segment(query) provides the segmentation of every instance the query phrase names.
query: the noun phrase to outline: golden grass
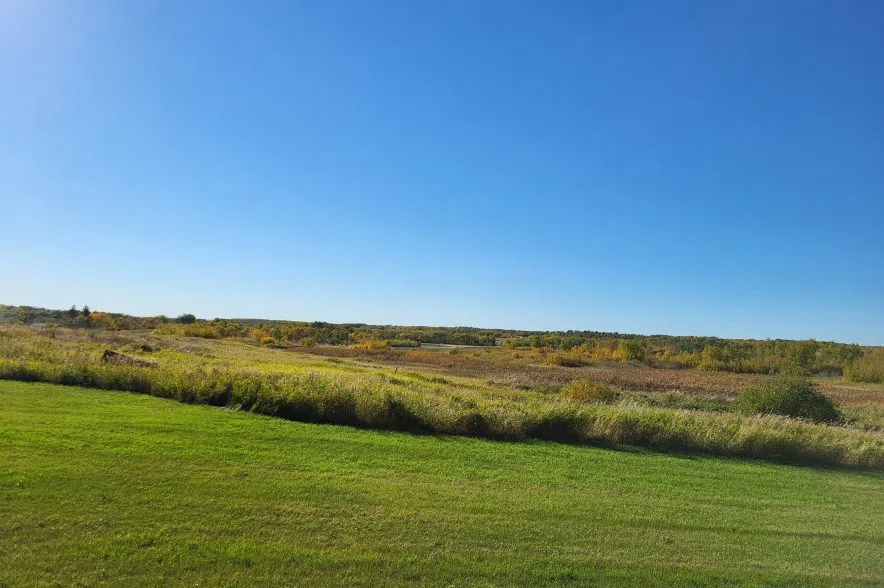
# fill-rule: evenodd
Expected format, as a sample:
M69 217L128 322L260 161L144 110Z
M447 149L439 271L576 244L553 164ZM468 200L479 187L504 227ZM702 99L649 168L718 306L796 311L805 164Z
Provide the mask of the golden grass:
M642 406L629 396L614 404L576 404L549 390L511 388L493 378L434 373L405 364L393 366L367 361L360 355L347 359L269 349L229 340L215 341L150 334L66 330L38 331L25 328L1 328L0 333L0 377L139 392L188 402L232 407L290 419L419 432L510 439L536 438L578 443L625 444L661 449L877 468L884 467L884 434L847 427L818 425L788 418ZM155 367L101 363L100 356L107 347L150 358ZM456 357L442 352L435 357Z

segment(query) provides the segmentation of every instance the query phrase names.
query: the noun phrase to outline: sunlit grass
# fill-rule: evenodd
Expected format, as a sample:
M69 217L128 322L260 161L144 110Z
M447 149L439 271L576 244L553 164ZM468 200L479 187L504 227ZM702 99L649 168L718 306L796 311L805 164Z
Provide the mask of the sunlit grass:
M455 437L424 436L305 424L200 406L189 406L141 395L0 381L0 585L404 585L735 585L868 586L884 583L883 482L882 473L788 466L742 460L601 449L540 442L502 443Z
M614 404L576 402L569 396L555 391L507 388L484 379L441 375L404 366L383 366L354 359L326 358L258 347L234 341L213 341L151 336L142 340L132 336L66 332L42 333L23 328L0 329L0 377L139 392L186 402L230 407L294 420L416 432L507 439L546 439L574 443L644 446L659 449L877 468L884 467L884 434L847 427L819 425L783 417L742 415L719 411L674 409L643 405L628 396ZM122 351L150 359L154 367L101 363L100 356L110 343Z

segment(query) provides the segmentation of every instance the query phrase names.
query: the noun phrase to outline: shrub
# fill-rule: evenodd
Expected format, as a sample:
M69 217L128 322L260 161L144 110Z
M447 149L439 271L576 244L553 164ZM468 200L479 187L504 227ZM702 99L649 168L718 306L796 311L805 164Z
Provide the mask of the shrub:
M566 367L583 367L589 365L587 361L575 354L569 353L561 353L553 356L551 359L551 364Z
M386 341L375 339L368 339L349 345L353 349L386 349L390 348L390 343Z
M634 339L629 339L620 341L617 348L616 355L621 361L626 362L633 360L637 360L640 361L644 359L646 354L646 347L642 341Z
M565 385L561 390L562 396L574 402L612 402L617 398L618 394L614 389L600 382L596 382L591 380L575 380Z
M154 329L157 334L177 335L191 337L198 337L210 339L217 339L222 337L217 326L213 324L205 323L196 323L176 324L172 323Z
M738 398L738 406L742 412L760 414L776 414L807 419L818 422L836 423L842 420L841 415L831 399L816 390L813 382L803 377L795 375L778 376L760 385L744 390Z
M722 370L726 365L727 359L722 349L718 347L709 345L705 346L700 354L699 369L711 371L716 370Z
M848 365L844 372L845 379L856 382L884 383L884 349L876 349L868 351L863 357Z

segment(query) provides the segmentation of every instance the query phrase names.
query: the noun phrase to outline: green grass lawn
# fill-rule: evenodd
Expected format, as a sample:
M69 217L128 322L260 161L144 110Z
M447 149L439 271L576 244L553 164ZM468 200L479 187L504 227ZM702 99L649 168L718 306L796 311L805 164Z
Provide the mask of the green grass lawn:
M0 585L152 585L421 584L435 586L601 584L710 584L881 585L884 581L884 473L787 466L754 461L611 450L537 442L495 442L464 438L421 436L300 423L201 406L191 406L143 395L1 381L0 386Z

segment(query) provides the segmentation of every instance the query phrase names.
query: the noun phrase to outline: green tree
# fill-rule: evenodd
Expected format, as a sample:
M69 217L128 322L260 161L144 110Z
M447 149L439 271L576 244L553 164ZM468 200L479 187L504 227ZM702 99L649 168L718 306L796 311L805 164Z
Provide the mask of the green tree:
M699 368L705 370L719 370L724 368L727 358L725 351L720 347L712 345L706 345L701 352L700 359Z
M646 349L644 343L636 339L621 339L616 352L621 361L639 360L639 361L644 359L646 353Z
M813 339L808 341L796 341L791 343L789 347L788 354L789 359L795 367L799 368L804 371L811 369L814 365L818 349L820 348L820 344Z

